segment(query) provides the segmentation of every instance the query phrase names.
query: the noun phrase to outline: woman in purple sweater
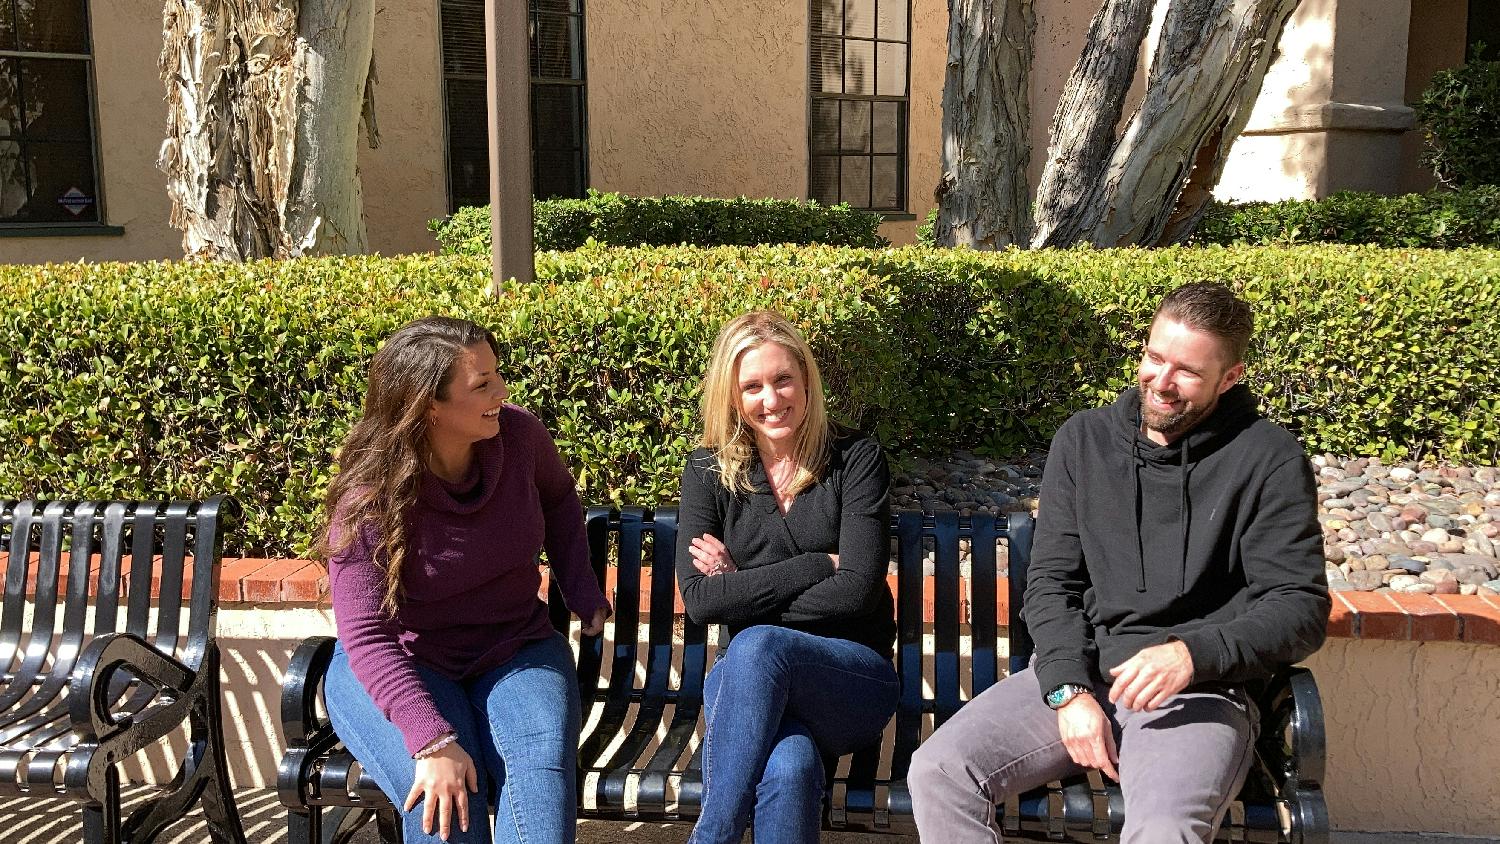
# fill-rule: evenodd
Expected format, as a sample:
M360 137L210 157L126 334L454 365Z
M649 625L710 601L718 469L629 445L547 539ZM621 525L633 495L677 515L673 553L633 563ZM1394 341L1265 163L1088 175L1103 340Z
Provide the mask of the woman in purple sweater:
M506 402L507 386L497 370L497 344L492 334L471 321L429 316L395 331L372 361L363 416L348 435L326 502L332 517L323 538L339 640L324 686L328 712L341 738L402 811L405 841L490 842L489 808L496 809L495 840L507 842L573 842L576 814L576 749L581 710L570 645L549 624L536 561L543 548L569 608L582 619L584 634L601 633L610 609L589 566L582 512L573 481L544 426L525 410Z

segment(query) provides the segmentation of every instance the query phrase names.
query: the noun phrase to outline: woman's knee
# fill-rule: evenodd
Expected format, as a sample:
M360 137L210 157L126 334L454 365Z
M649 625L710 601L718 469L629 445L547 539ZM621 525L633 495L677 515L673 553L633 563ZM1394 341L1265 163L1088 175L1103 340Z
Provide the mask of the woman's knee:
M795 647L797 637L807 635L775 625L757 625L747 628L734 636L729 649L730 663L747 667L767 670L786 666L789 652Z
M816 744L809 735L800 732L784 736L775 743L767 760L762 779L762 783L777 783L789 785L802 784L815 785L821 790L824 772L821 754Z

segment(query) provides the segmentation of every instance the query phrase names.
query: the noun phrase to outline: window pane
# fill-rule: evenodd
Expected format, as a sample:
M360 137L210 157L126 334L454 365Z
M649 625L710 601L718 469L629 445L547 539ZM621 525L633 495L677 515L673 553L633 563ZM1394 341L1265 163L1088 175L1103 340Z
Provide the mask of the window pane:
M840 185L840 199L858 208L868 208L870 204L870 159L863 156L844 156L842 162Z
M16 214L28 198L27 182L21 160L20 142L0 140L0 222L7 221Z
M839 101L830 99L818 99L813 101L812 122L812 152L831 152L837 150L839 126Z
M844 69L845 93L864 95L874 94L874 42L845 41L846 56Z
M533 56L533 72L541 78L579 79L583 77L580 56L580 19L574 16L539 13L535 22L531 49Z
M5 58L0 58L0 137L18 136L22 128L19 81L16 75L18 60Z
M15 210L4 222L95 222L99 220L97 198L94 191L95 178L91 143L54 143L36 144L28 143L21 148L30 177L27 195Z
M841 0L812 0L810 11L810 33L815 39L821 35L836 37L841 34L841 17L842 11Z
M533 12L538 11L560 13L582 13L580 0L531 0L530 8Z
M485 83L481 80L448 79L446 83L450 184L453 208L485 204L489 201L488 136Z
M862 38L873 38L875 34L874 26L875 18L875 0L844 0L845 21L845 35L849 37Z
M13 50L17 48L17 36L14 17L9 4L0 0L0 50Z
M441 11L442 34L441 39L444 73L449 74L476 74L481 75L485 73L485 53L484 0L442 0Z
M85 54L89 52L87 24L83 0L16 0L18 49L25 51L71 53Z
M534 155L534 193L539 198L578 198L583 196L584 188L582 181L582 164L581 155L576 152L539 151Z
M843 101L842 106L841 135L839 150L843 152L851 152L866 153L870 151L871 140L870 135L871 102L863 101Z
M838 168L839 159L834 156L814 156L812 162L810 192L812 198L826 205L833 205L838 203Z
M907 74L906 60L907 48L905 44L878 43L877 47L878 53L878 87L876 93L883 96L905 96L907 92L906 78Z
M893 102L877 102L872 104L874 121L872 150L876 153L893 154L899 152L901 125L901 104Z
M550 84L537 84L532 86L533 132L533 146L535 150L576 150L582 147L582 91L579 87Z
M87 65L84 61L23 59L19 61L21 73L22 117L25 122L22 130L28 141L67 141L92 143L88 95Z
M879 38L887 40L908 41L907 26L909 15L909 0L878 0L878 25L877 34Z
M871 201L871 208L894 209L899 208L899 159L894 156L878 156L873 159L873 183Z
M811 52L811 86L814 91L825 93L842 93L842 40L835 37L825 37L815 36L812 41Z

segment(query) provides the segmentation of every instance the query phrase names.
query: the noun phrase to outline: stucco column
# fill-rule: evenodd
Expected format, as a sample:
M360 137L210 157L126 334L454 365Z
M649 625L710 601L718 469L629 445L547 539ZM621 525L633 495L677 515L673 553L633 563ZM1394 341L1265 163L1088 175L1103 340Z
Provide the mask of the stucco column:
M1403 190L1403 137L1414 125L1414 114L1406 99L1411 0L1302 0L1280 39L1280 55L1270 69L1250 121L1234 148L1216 194L1219 199L1262 200L1323 197L1342 189L1394 193Z

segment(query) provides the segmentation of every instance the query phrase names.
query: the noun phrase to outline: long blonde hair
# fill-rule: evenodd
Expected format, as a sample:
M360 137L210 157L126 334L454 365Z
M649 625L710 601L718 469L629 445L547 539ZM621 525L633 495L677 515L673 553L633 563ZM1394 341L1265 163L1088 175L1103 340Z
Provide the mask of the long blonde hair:
M381 609L393 617L401 595L401 572L408 552L408 524L430 456L428 436L429 409L433 401L446 399L457 361L468 347L484 342L499 356L498 343L491 332L468 320L434 316L413 321L394 332L372 359L362 417L350 431L338 455L339 471L331 482L325 499L326 525L314 554L326 560L350 547L363 527L373 530L375 546L370 549L376 563L385 569L385 589Z
M798 468L786 493L793 495L815 484L827 465L831 436L821 376L809 346L798 329L781 314L763 309L745 314L724 325L717 336L703 380L701 411L704 429L701 445L713 452L718 463L721 483L731 492L752 492L749 474L756 452L754 432L740 417L736 368L743 353L769 342L781 345L798 363L807 391L805 416L793 442L793 455Z

